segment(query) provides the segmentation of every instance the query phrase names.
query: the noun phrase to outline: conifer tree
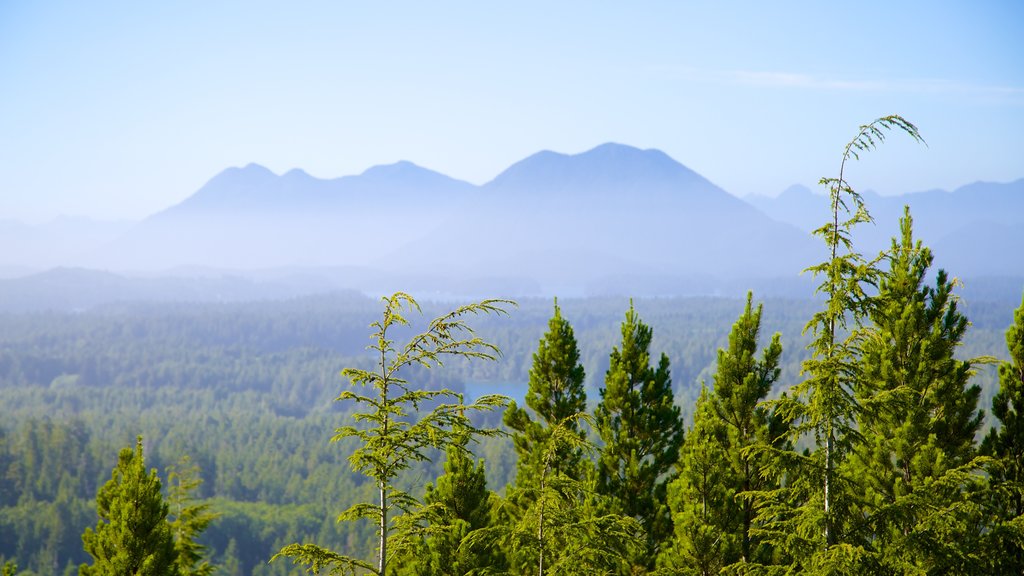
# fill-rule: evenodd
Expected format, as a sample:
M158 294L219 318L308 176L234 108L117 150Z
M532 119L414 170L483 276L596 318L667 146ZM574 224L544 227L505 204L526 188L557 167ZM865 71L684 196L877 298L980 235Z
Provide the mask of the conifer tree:
M79 574L83 576L163 576L176 573L177 553L171 528L167 520L169 506L161 494L161 483L156 470L146 471L141 437L138 437L135 449L127 448L122 449L110 480L99 489L96 501L99 521L95 529L87 528L82 537L85 551L93 557L93 563L80 565Z
M501 559L485 547L460 547L464 539L472 532L487 527L490 523L492 493L487 489L483 459L474 462L465 445L469 441L467 437L446 448L444 474L437 479L436 486L428 483L424 499L425 508L424 518L428 523L424 541L410 556L402 573L420 576L463 576L484 568L494 568L501 565Z
M686 435L677 466L679 473L668 489L668 503L673 516L674 536L658 556L658 566L662 573L684 575L709 576L718 574L722 568L739 558L739 503L735 500L740 481L730 464L726 448L728 441L728 431L713 406L713 401L706 387L702 387L696 406L693 425Z
M203 482L199 474L199 467L191 462L188 456L184 456L179 462L168 470L168 501L170 508L169 519L177 552L177 573L181 576L210 576L216 568L204 558L206 547L195 541L217 516L209 510L209 504L195 502L194 493Z
M512 403L505 413L504 422L513 432L512 436L518 457L515 484L519 487L535 487L543 462L543 456L553 427L564 421L582 439L585 433L577 427L577 420L571 417L586 410L585 375L572 326L562 315L556 299L553 316L549 321L548 330L540 340L529 374L529 384L525 402L536 419L526 410ZM563 473L582 480L582 455L579 449L563 444L553 461L554 473Z
M906 208L900 223L900 233L884 257L890 266L879 275L878 290L869 311L871 323L860 345L861 367L856 396L862 409L856 414L861 441L855 446L844 473L855 480L860 489L855 508L857 517L864 519L863 545L873 549L882 564L899 573L924 565L941 566L959 554L951 549L973 537L971 522L945 521L941 540L922 528L938 513L945 511L950 518L968 518L965 507L977 508L983 485L972 473L981 469L974 459L974 438L983 417L976 407L981 388L968 384L975 364L986 361L983 357L963 361L954 357L969 323L959 311L953 291L954 282L940 269L932 287L924 284L933 259L931 251L913 238L910 210Z
M990 554L1000 559L999 567L1003 574L1024 573L1024 542L1021 538L1021 532L1024 528L1024 298L1014 313L1014 321L1006 332L1006 342L1010 360L999 364L999 390L992 400L992 412L1001 425L989 431L982 444L981 453L996 459L989 471L992 483L997 490L997 505L999 512L995 529L1001 536L1001 542Z
M963 465L973 457L974 438L981 424L982 414L976 409L981 387L968 385L973 364L984 359L960 360L953 356L966 331L969 322L958 310L957 301L952 292L953 283L943 270L939 270L933 287L923 284L934 257L929 249L913 239L912 220L908 208L900 223L900 238L894 238L888 255L889 269L879 277L879 289L870 313L872 325L861 346L862 354L861 378L856 395L864 409L858 415L859 430L865 439L855 452L854 461L873 495L889 503L919 486L924 479L934 477L951 468ZM942 462L928 461L929 444L942 456Z
M524 486L512 486L509 497L497 501L496 515L500 520L490 527L472 532L463 543L464 547L498 546L507 553L508 573L517 575L556 576L628 573L632 568L629 561L642 552L637 545L642 541L640 524L633 518L607 512L609 499L596 493L593 479L580 480L559 470L555 465L559 453L582 451L586 454L592 452L594 446L579 435L580 422L587 419L585 414L579 413L553 425L545 443L538 449L542 450L537 480Z
M823 239L828 251L828 260L806 269L823 280L816 291L824 296L824 308L812 316L804 330L811 332L811 358L804 362L803 371L809 378L792 389L794 395L774 402L779 415L792 424L791 435L794 441L807 434L814 442L814 449L805 454L782 450L773 451L774 471L787 480L780 488L758 492L760 526L756 532L791 561L787 571L809 573L834 573L863 571L874 561L868 550L848 540L844 530L848 525L851 490L850 479L839 476L844 461L859 438L855 423L859 408L855 396L860 370L859 344L870 303L868 287L876 285L879 272L876 261L865 259L853 246L852 232L857 225L872 221L862 199L846 180L846 163L883 142L889 130L903 131L916 141L923 142L915 125L896 115L881 118L861 127L857 135L845 146L837 178L822 178L820 183L828 188L832 219L813 233Z
M734 487L738 495L776 487L780 476L765 468L769 455L756 447L784 447L786 427L778 415L771 413L763 402L780 376L779 362L782 351L779 333L774 333L758 359L757 351L763 305L752 308L752 293L748 293L745 308L730 332L727 349L718 350L713 394L711 402L714 412L722 422L726 432L724 447L738 485ZM760 539L752 536L752 527L756 513L753 499L743 496L737 496L739 559L748 562L768 561L771 552L760 545Z
M632 302L621 327L622 340L620 346L613 349L604 387L600 391L602 399L596 409L596 429L603 443L597 463L597 490L612 499L614 512L639 520L647 535L647 546L641 561L649 568L653 567L660 545L672 533L671 518L667 503L667 489L685 435L680 409L674 403L668 356L662 354L656 368L652 367L649 350L653 334L651 328L641 322Z
M758 359L757 350L763 306L752 307L752 294L748 293L746 306L729 334L729 347L718 351L713 393L703 389L696 409L693 426L686 437L677 467L680 476L670 487L669 501L675 527L675 540L660 562L663 567L673 566L684 573L717 573L721 567L737 562L768 562L772 551L751 534L757 510L748 493L778 486L778 475L764 467L768 452L757 447L782 447L785 443L785 427L762 403L779 377L780 335L776 333Z
M348 459L353 470L373 480L377 489L377 501L354 504L339 516L339 520L368 519L376 525L377 559L371 562L336 552L314 544L293 544L284 547L272 560L287 556L313 573L352 574L368 572L380 576L388 575L389 563L396 557L404 557L418 545L426 521L424 505L398 484L399 475L414 463L428 459L427 450L447 448L462 441L465 435L492 435L497 432L473 427L464 411L488 410L505 405L505 397L491 395L482 397L470 406L462 404L460 396L449 390L425 390L415 387L401 376L410 366L439 367L446 358L495 359L500 350L476 335L465 318L481 314L507 314L508 300L487 300L459 307L431 321L425 331L414 335L403 345L397 344L393 332L409 325L404 315L408 310L420 312L419 306L411 296L400 292L381 299L385 305L382 318L372 324L370 349L375 355L375 369L347 368L341 372L354 386L374 388L373 396L344 390L335 401L352 401L366 410L354 414L355 424L337 428L331 442L354 437L360 443ZM456 403L441 403L446 399L457 399Z

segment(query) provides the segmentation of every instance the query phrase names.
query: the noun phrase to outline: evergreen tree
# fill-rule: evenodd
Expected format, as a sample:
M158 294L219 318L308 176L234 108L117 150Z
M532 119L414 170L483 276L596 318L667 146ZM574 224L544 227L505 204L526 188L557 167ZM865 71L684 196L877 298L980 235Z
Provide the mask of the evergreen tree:
M725 427L726 435L723 447L737 484L734 488L739 495L777 487L780 476L766 468L768 453L755 447L786 447L784 422L763 403L780 376L779 361L782 351L779 333L774 334L758 359L756 355L761 326L762 304L752 309L752 293L748 293L745 308L730 332L727 349L718 351L716 372L714 376L714 393L711 402L714 411ZM739 544L739 557L728 559L749 562L768 562L772 551L760 545L760 539L752 535L752 528L756 514L754 500L745 496L738 496L738 525L735 529Z
M464 539L472 532L487 527L490 523L492 493L487 489L483 459L474 462L465 445L467 438L446 448L445 473L437 479L436 486L428 483L424 499L425 509L424 518L428 523L424 541L409 557L401 573L419 576L464 576L476 570L501 566L500 558L484 547L460 547Z
M596 409L596 427L603 444L597 463L597 490L613 500L613 512L639 520L647 535L647 546L640 561L649 568L653 567L660 545L672 532L671 518L667 503L667 487L683 441L684 429L680 409L674 403L668 357L663 353L656 368L651 366L649 349L653 334L651 328L641 322L631 302L621 329L622 339L620 346L613 349L604 387L600 391L602 399Z
M181 576L210 576L214 571L215 567L203 558L206 547L196 542L196 538L202 533L217 516L209 511L209 505L196 503L194 494L202 482L197 465L191 463L188 456L184 456L179 463L168 470L168 501L170 508L170 522L177 552L177 573Z
M606 512L610 505L609 499L596 493L593 479L580 480L559 470L555 465L559 453L582 451L586 453L593 451L593 445L579 436L580 420L586 420L586 414L579 413L553 425L541 453L537 480L524 486L514 486L508 498L499 500L495 515L501 520L487 528L472 532L464 544L476 548L482 546L496 546L507 552L509 568L508 573L520 575L555 576L628 573L631 568L630 560L638 556L642 529L636 519Z
M974 460L974 438L983 417L976 407L981 388L968 385L974 364L986 361L983 357L964 361L953 357L967 329L968 321L958 310L952 282L941 269L933 287L923 284L933 259L930 250L913 239L912 220L907 209L900 223L901 232L884 257L890 265L879 277L877 296L873 297L869 313L872 322L860 345L861 367L856 395L861 408L856 418L861 437L843 471L860 487L854 511L862 526L860 540L886 569L898 574L927 567L928 574L961 571L960 565L981 566L965 553L967 542L977 546L987 538L977 529L988 499L980 473L981 460Z
M92 565L81 565L78 573L83 576L142 575L163 576L174 573L177 556L171 526L167 521L169 507L161 493L161 483L156 470L146 471L141 437L138 437L135 449L125 448L120 452L118 464L113 470L112 477L98 492L96 502L99 521L95 530L88 527L82 537L85 551L93 557Z
M1024 528L1024 298L1021 304L1015 311L1013 324L1006 330L1006 342L1010 360L999 364L999 390L992 401L992 412L999 421L1000 427L991 429L984 440L981 449L982 453L996 459L989 472L992 483L997 490L997 523L994 530L1001 536L1001 541L990 554L1000 559L999 568L1005 574L1024 573L1024 541L1021 537L1021 532Z
M576 419L571 417L586 410L585 375L572 326L562 316L556 299L553 316L549 321L548 330L540 340L529 374L529 384L525 402L537 419L532 418L530 412L512 403L505 413L503 422L513 431L512 438L518 456L516 482L517 487L535 487L552 428L565 421L572 431L584 439L584 432L576 427ZM564 473L582 480L582 455L579 449L563 445L553 461L554 473Z
M393 557L403 557L416 547L426 519L424 507L414 495L402 489L396 480L412 463L428 460L427 449L444 449L461 441L465 434L495 434L493 430L473 428L464 410L489 410L505 404L504 396L484 396L471 405L462 405L460 396L449 390L425 390L414 387L401 376L402 371L413 366L429 367L440 366L444 358L494 359L499 352L497 347L479 338L466 321L467 316L492 313L505 314L508 301L488 300L459 307L431 321L425 331L412 336L404 345L397 345L392 332L410 324L403 314L408 310L421 310L415 300L407 294L397 293L383 299L384 311L381 319L373 323L370 348L375 354L375 369L347 368L341 372L356 386L371 386L376 392L371 396L345 389L336 401L353 401L367 410L353 414L356 425L338 427L331 441L354 438L360 443L348 459L353 470L373 480L377 490L377 502L357 503L341 514L339 520L368 519L376 525L377 561L373 563L312 544L293 544L285 547L273 558L290 557L295 564L305 564L311 572L350 573L368 572L384 576ZM459 402L446 404L440 401L455 398Z
M679 473L668 489L668 503L671 510L675 536L658 556L658 565L662 572L670 574L705 576L716 575L726 565L736 560L740 554L737 489L741 481L734 472L727 453L728 433L720 417L715 411L712 398L704 386L697 401L693 424L686 436L677 465Z
M759 359L757 349L761 324L762 306L752 307L752 294L748 293L745 308L730 332L728 348L718 351L713 393L703 390L697 405L693 427L687 435L677 467L680 476L670 487L669 505L672 511L676 538L660 563L665 567L674 566L676 571L703 574L717 573L721 567L737 562L769 562L772 553L752 532L756 511L754 501L746 494L777 486L779 476L764 467L770 452L754 448L785 446L785 429L779 418L773 416L762 402L780 375L779 360L782 350L779 333L773 336Z
M805 454L775 449L771 460L774 472L786 480L780 488L760 491L757 495L761 525L757 532L790 560L789 572L832 573L867 571L874 561L869 552L848 540L843 530L848 527L851 490L850 479L840 476L843 462L860 437L855 425L858 409L855 393L860 375L859 341L871 301L867 288L876 285L879 272L876 261L869 261L853 248L852 231L857 225L872 221L862 199L846 180L846 163L883 142L889 129L904 131L916 141L922 141L915 125L898 116L886 116L861 127L857 135L845 146L837 178L823 178L820 183L828 188L832 219L813 233L825 241L829 259L808 269L815 277L823 277L817 291L824 296L824 308L812 316L805 329L811 333L811 357L802 364L808 379L793 388L794 395L775 402L779 415L792 424L791 435L794 441L807 434L814 442L814 449Z

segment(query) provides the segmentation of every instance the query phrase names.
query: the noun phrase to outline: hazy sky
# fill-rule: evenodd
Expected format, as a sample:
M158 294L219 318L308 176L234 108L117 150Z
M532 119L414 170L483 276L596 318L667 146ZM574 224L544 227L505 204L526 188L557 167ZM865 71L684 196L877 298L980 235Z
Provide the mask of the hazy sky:
M253 2L104 2L7 0L0 2L0 217L39 221L59 214L138 219L184 199L223 168L257 162L279 173L298 166L317 177L337 177L403 159L477 184L488 181L509 164L544 148L573 154L609 141L662 150L734 194L775 194L795 182L813 186L820 176L834 174L842 147L862 122L899 112L920 127L928 148L895 137L849 174L855 187L887 193L956 187L976 180L1007 181L1024 177L1024 1L831 2Z

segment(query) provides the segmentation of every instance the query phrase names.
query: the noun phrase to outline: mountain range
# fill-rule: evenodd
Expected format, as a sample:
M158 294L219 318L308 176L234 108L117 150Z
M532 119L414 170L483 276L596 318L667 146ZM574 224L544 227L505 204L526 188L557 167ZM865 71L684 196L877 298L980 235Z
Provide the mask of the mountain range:
M279 175L257 164L223 170L187 199L137 223L52 225L46 230L0 221L0 238L29 249L9 252L0 267L9 276L58 265L108 271L130 276L230 276L300 291L297 282L319 289L349 288L378 293L398 289L451 295L628 294L642 295L741 294L748 288L776 294L810 293L810 280L799 271L824 258L824 247L808 233L828 219L828 199L803 187L792 187L776 197L735 197L662 152L607 143L575 156L543 150L516 163L480 187L406 162L373 167L358 175L319 180L298 169ZM935 191L884 197L868 192L863 195L877 222L856 230L857 247L868 254L886 247L905 204L912 206L917 236L933 247L939 264L962 276L1024 276L1024 185L1024 179L1006 184L976 183L951 192Z

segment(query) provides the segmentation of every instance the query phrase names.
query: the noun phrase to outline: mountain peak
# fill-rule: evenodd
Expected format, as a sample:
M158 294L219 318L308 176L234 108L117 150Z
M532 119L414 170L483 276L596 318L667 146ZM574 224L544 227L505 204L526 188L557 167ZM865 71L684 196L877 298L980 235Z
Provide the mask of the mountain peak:
M716 187L701 176L657 149L642 149L612 142L599 145L584 152L572 155L548 151L538 152L513 165L495 178L487 187L500 188L511 187L536 190L577 189L586 191L617 190L633 188L645 190L672 188L689 188L696 187L710 189Z

